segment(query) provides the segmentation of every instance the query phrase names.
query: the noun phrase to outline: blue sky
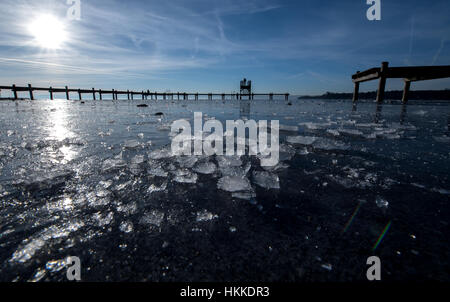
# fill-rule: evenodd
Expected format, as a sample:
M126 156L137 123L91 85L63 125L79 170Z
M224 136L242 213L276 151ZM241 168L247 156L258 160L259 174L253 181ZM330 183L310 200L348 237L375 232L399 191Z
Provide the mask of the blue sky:
M38 1L2 0L0 7L0 85L31 83L35 86L69 86L79 88L105 88L169 91L235 92L240 79L244 77L253 80L256 92L289 92L293 94L321 94L327 91L350 92L353 88L350 76L356 71L378 66L386 59L393 66L434 65L450 65L450 0L416 1L382 0L382 21L368 21L366 17L368 6L365 0L301 0L293 1L271 0L151 0L147 1L81 0L81 21L71 21L66 18L67 0L44 0ZM28 28L30 23L41 15L50 13L64 21L68 39L58 50L45 49L34 43ZM450 88L450 79L413 83L412 89L437 89ZM402 89L401 81L390 80L386 89ZM362 84L362 90L374 90L377 86L375 82Z

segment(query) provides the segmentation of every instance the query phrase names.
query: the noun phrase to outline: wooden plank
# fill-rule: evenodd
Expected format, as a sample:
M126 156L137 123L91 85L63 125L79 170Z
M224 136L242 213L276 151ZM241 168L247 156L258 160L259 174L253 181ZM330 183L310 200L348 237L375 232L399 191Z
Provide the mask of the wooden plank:
M415 67L391 67L387 72L387 78L403 78L434 79L450 77L450 66L417 66Z

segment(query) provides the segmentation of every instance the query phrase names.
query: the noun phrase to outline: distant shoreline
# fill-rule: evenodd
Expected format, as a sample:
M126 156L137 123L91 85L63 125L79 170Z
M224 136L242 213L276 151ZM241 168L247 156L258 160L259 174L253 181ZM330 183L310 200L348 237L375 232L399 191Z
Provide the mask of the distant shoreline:
M450 101L450 88L445 90L422 90L410 91L409 96L408 95L409 100L429 100ZM298 99L353 99L353 93L336 93L328 92L324 94L317 96L299 96ZM403 91L399 90L393 91L385 91L385 99L398 100L402 100ZM359 99L366 100L371 100L376 99L377 91L372 91L368 92L359 92Z

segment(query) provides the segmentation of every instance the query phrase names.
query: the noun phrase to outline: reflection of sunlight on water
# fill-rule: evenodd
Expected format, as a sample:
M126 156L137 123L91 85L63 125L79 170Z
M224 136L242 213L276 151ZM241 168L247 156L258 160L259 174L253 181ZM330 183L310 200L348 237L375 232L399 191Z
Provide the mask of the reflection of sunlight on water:
M75 134L69 130L68 123L68 114L66 106L59 106L51 109L49 118L48 131L49 135L49 139L54 139L59 141L63 141L66 139L74 138ZM68 145L62 145L59 149L63 156L63 159L60 161L64 164L74 159L78 153L72 146Z
M74 137L74 133L69 130L67 126L68 120L67 122L68 115L67 117L66 107L62 106L63 107L53 108L49 118L49 134L51 139L55 139L61 141L65 139Z
M62 154L64 156L63 163L65 163L69 162L75 158L78 153L79 152L75 151L73 147L69 146L62 146L59 150Z

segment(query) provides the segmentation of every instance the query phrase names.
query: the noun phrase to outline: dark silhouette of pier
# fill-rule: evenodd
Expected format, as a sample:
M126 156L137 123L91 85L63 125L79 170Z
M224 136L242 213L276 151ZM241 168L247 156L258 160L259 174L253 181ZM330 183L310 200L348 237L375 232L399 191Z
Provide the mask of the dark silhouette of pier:
M143 100L151 99L152 100L158 100L158 98L165 100L172 100L176 99L181 100L188 100L192 99L197 100L201 97L207 97L209 101L214 98L223 100L230 99L242 99L242 97L247 97L250 99L254 99L254 97L267 97L271 100L273 100L274 96L284 96L287 101L290 94L288 93L195 93L179 92L175 93L169 92L162 93L158 92L152 92L149 90L144 91L116 90L106 90L91 88L93 89L76 89L65 86L65 88L56 88L50 87L46 88L38 87L34 87L30 84L27 86L18 86L14 85L10 86L0 86L0 90L8 90L12 91L14 101L19 99L18 94L20 92L28 92L30 101L35 99L34 94L35 91L43 91L48 92L51 100L54 100L54 93L64 93L67 100L70 100L70 93L76 93L81 101L84 94L92 95L93 100L97 100L97 95L99 100L103 100L105 95L110 95L113 100L118 100L120 96L126 96L126 99L133 100L135 96Z
M358 100L359 88L360 83L363 82L379 79L379 84L376 99L378 103L382 103L384 99L385 86L387 78L404 78L404 86L402 100L405 105L408 100L408 95L410 90L411 82L444 78L450 77L450 65L442 66L427 66L405 67L389 67L389 62L383 62L381 68L372 68L362 72L358 72L351 77L354 83L353 103Z

